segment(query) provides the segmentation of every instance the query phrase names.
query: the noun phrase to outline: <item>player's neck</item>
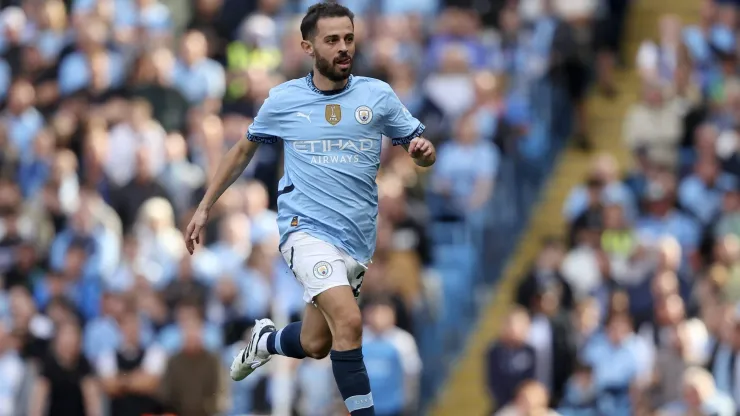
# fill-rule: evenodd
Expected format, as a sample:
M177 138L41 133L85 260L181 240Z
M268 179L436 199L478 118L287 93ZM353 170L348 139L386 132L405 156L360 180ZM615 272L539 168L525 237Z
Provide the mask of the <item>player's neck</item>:
M322 74L314 68L312 78L315 87L322 91L328 92L342 89L346 86L348 82L348 78L337 82L331 80Z

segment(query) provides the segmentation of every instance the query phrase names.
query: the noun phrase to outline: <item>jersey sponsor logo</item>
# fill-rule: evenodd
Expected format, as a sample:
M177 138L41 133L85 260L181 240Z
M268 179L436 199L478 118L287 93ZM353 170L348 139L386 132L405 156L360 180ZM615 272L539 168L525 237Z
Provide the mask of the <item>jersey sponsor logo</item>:
M355 112L355 118L357 122L363 125L367 125L372 121L373 117L373 112L368 106L364 106L364 105L357 108Z
M340 122L342 117L341 110L341 106L337 104L327 104L325 110L325 117L326 121L332 125L336 125Z
M360 160L359 153L368 152L374 150L374 140L370 139L351 140L345 139L324 139L322 140L311 140L297 141L293 142L293 149L297 152L311 154L311 163L316 164L351 163L358 163ZM343 154L337 152L347 152Z
M314 276L318 279L326 279L331 275L333 271L332 266L328 262L324 261L320 261L314 266L313 271Z

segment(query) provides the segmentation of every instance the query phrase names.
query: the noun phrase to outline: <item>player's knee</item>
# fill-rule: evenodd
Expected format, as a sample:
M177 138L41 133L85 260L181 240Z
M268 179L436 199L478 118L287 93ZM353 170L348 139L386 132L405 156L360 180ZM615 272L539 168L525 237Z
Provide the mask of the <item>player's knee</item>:
M361 346L362 332L362 318L358 307L357 309L351 312L348 312L335 319L334 349L339 350L347 350L357 348Z
M329 353L332 346L332 342L331 337L327 339L318 339L302 340L301 342L305 352L308 357L315 359L322 359L326 357Z

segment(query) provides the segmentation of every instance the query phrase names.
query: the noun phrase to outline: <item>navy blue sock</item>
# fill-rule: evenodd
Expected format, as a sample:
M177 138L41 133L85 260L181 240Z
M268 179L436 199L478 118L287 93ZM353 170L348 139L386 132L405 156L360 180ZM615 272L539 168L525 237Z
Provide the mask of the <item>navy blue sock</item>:
M347 351L338 351L332 350L330 354L335 380L348 410L352 416L373 416L375 415L372 395L368 376L364 362L361 348Z
M300 337L302 322L298 321L290 324L283 328L275 332L269 333L267 340L267 349L270 354L276 354L299 359L305 358L307 356L300 342Z

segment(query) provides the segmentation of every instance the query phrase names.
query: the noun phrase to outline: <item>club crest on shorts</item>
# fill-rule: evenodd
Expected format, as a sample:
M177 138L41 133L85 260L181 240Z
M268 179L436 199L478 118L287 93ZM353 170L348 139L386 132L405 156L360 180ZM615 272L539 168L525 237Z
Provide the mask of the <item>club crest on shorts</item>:
M355 112L355 117L357 122L363 125L369 124L373 118L373 113L371 109L367 106L364 105L357 108Z
M320 261L314 266L313 271L314 276L318 279L323 279L327 278L331 275L333 270L331 265L325 261Z
M341 120L342 115L341 112L341 106L337 104L327 104L325 110L325 118L328 123L332 125L337 125Z

